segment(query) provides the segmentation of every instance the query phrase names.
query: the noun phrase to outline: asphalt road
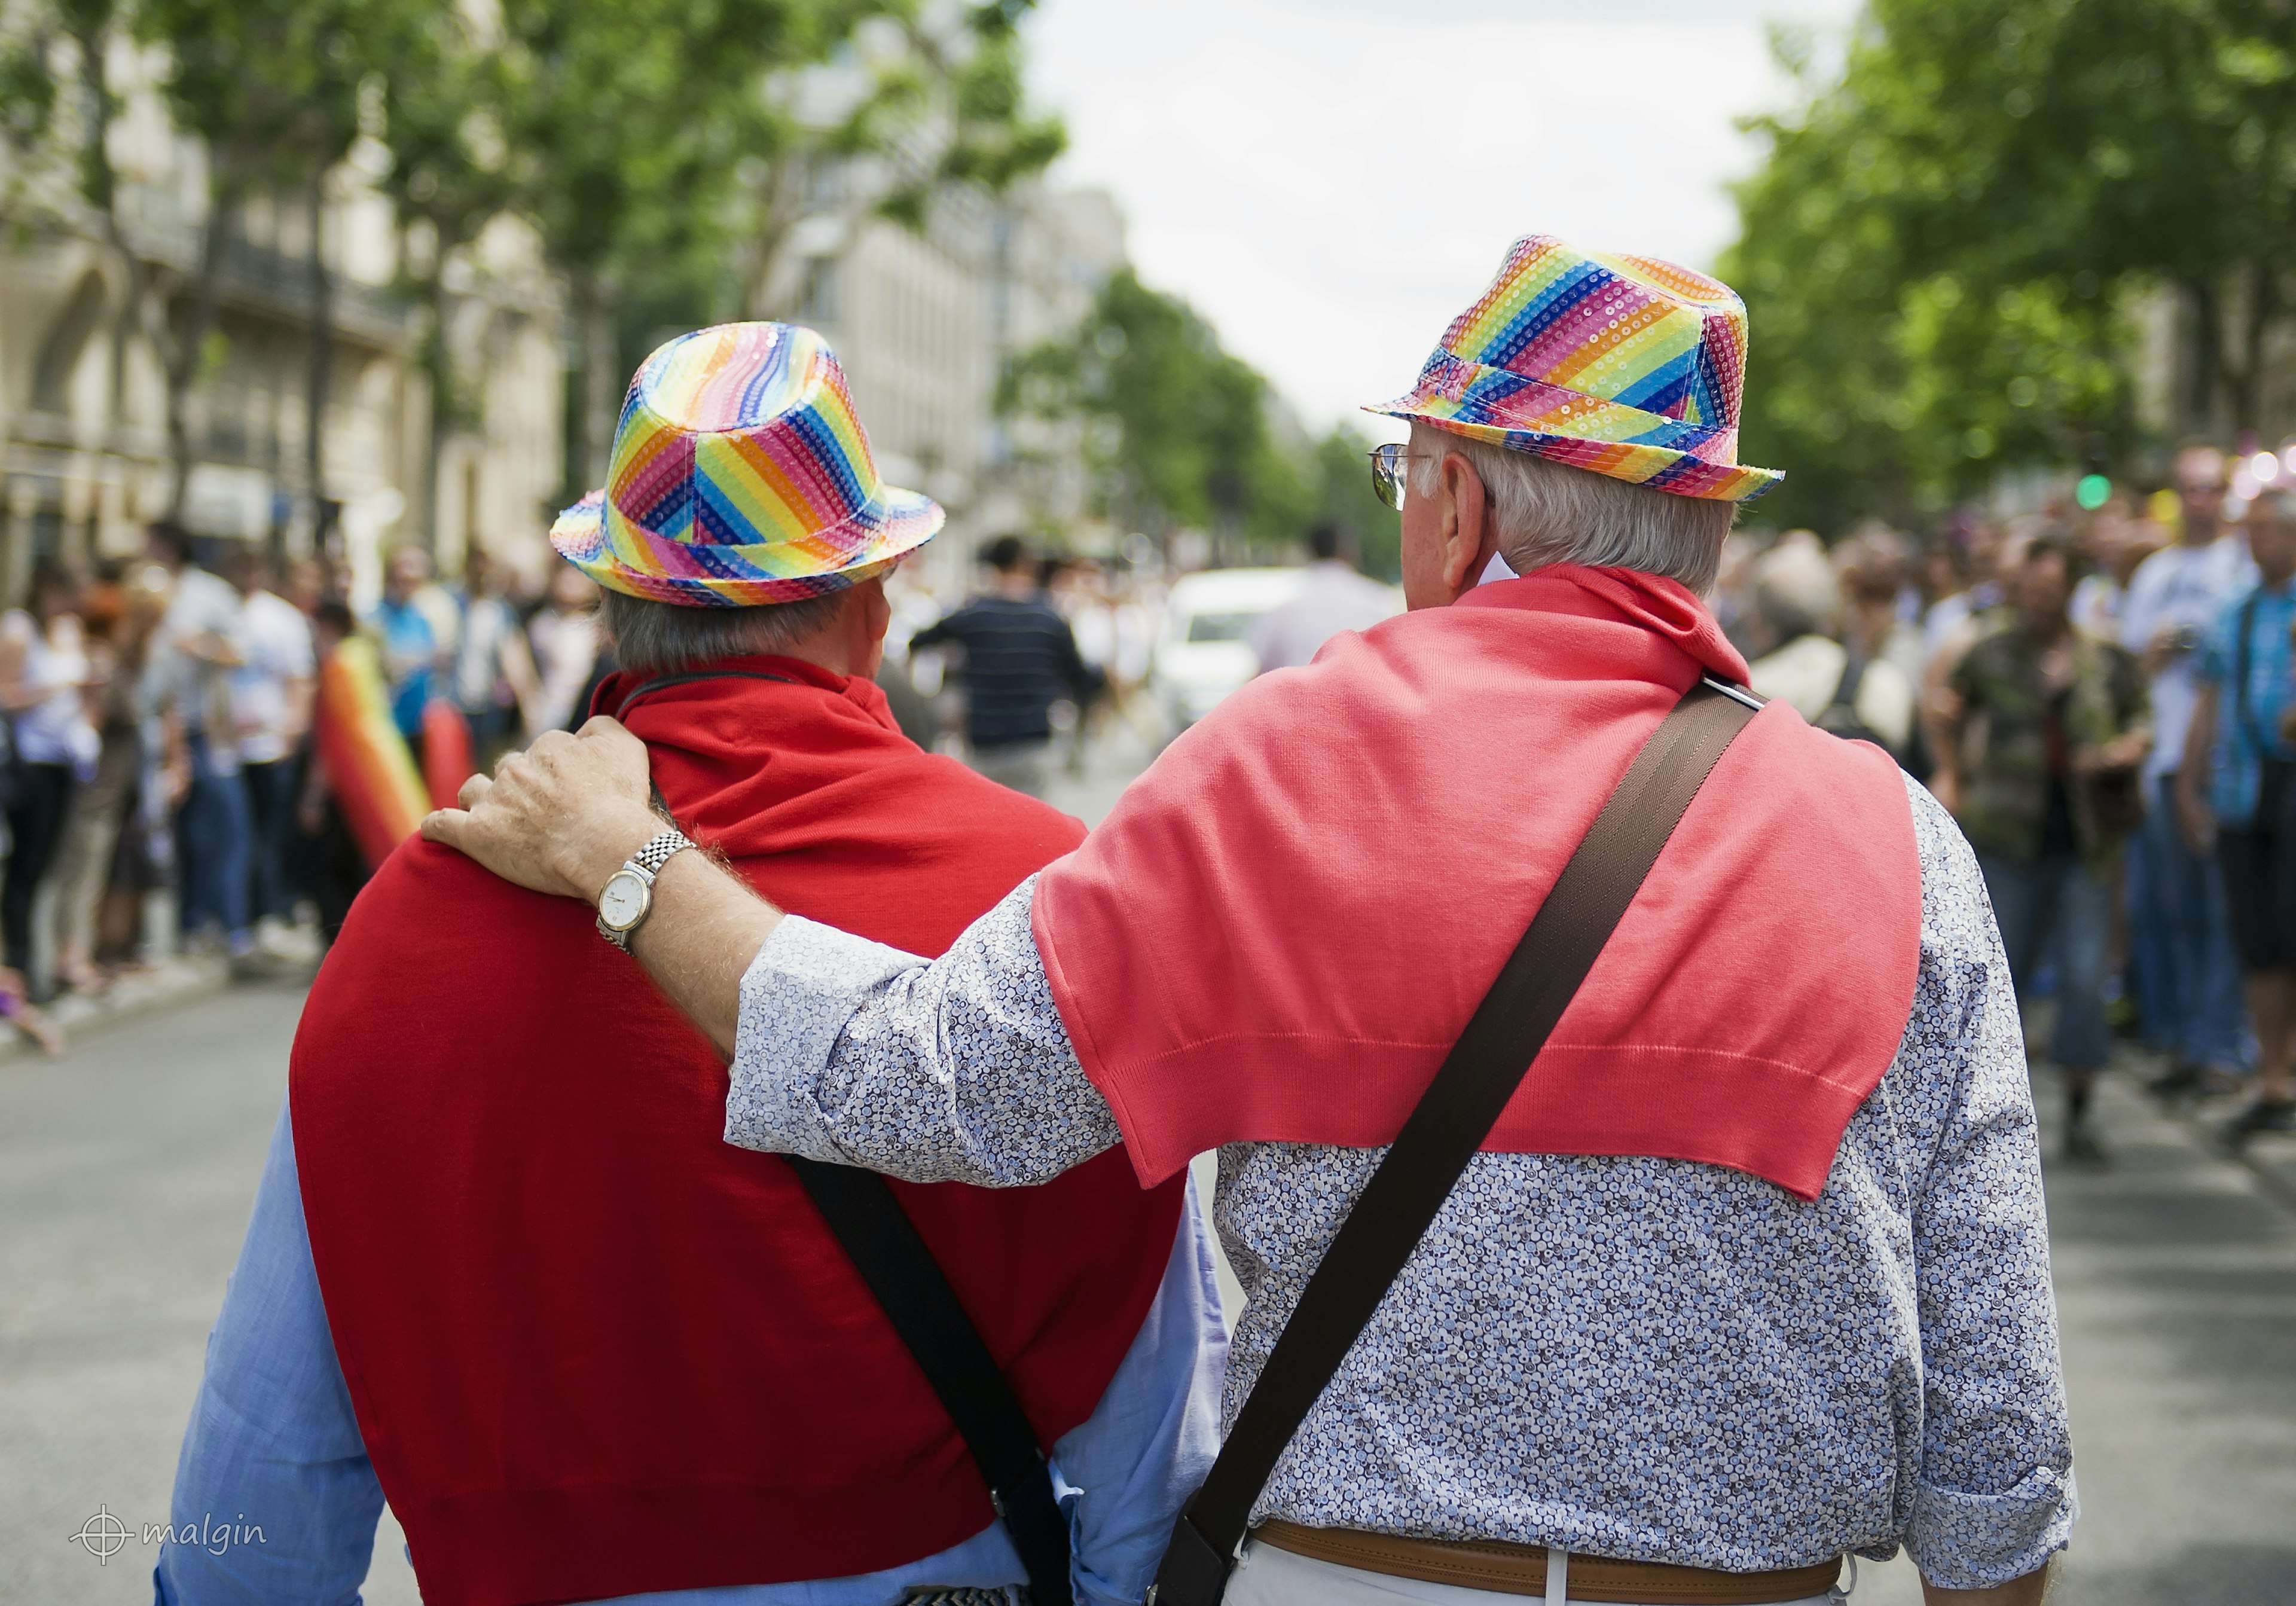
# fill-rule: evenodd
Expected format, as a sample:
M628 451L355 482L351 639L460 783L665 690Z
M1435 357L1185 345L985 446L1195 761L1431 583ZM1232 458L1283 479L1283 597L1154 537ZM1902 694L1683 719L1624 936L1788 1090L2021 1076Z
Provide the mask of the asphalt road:
M299 997L280 990L239 992L89 1037L66 1062L0 1064L0 1602L36 1606L150 1601L152 1555L140 1528L166 1520L175 1454L280 1098ZM2056 1265L2085 1515L2058 1600L2070 1606L2284 1606L2296 1600L2296 1215L2122 1085L2108 1085L2105 1113L2119 1159L2109 1173L2052 1176ZM386 1533L367 1599L406 1606L417 1597L393 1535ZM1877 1606L1919 1598L1904 1561L1866 1573L1857 1600ZM102 1509L127 1529L120 1551L102 1563L71 1538Z

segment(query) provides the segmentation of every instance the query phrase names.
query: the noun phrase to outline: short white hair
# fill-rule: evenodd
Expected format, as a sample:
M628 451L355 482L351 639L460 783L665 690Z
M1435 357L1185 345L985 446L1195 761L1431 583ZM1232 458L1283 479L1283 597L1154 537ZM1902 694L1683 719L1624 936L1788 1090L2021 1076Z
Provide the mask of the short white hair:
M1489 499L1502 555L1519 575L1555 562L1620 567L1674 578L1702 597L1712 589L1718 571L1722 545L1737 510L1734 503L1669 494L1414 422L1412 492L1430 496L1439 490L1440 460L1450 452L1461 453L1474 468Z
M849 587L791 602L736 607L687 606L605 589L601 594L600 615L619 668L647 674L675 673L732 657L785 652L828 626L849 602Z

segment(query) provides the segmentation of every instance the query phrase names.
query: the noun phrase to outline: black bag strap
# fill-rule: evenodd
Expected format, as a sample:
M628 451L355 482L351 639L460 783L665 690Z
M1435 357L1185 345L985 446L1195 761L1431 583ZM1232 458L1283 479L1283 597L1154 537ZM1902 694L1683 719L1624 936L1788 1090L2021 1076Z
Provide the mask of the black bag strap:
M1709 678L1692 687L1644 745L1605 804L1361 1195L1308 1282L1203 1484L1178 1520L1149 1600L1152 1606L1217 1606L1246 1532L1251 1508L1281 1456L1519 1086L1714 764L1762 704L1746 692Z
M1069 1526L1053 1492L1049 1464L1038 1446L1033 1426L948 1281L882 1176L865 1170L788 1156L787 1162L852 1262L964 1441L1028 1575L1032 1606L1073 1606ZM801 684L788 677L758 671L716 669L663 676L649 680L625 696L617 713L660 689L717 679L735 678ZM667 818L668 808L657 788L652 801Z
M1848 710L1855 717L1855 708L1861 691L1868 660L1854 649L1849 649L1847 653L1843 670L1829 704L1829 709L1837 708Z
M1054 1495L1049 1465L1022 1407L944 1274L882 1176L861 1169L787 1156L800 1181L856 1266L955 1426L988 1487L991 1500L1029 1575L1031 1606L1071 1606L1070 1528Z
M617 719L637 701L660 691L681 685L720 679L744 679L797 684L803 684L791 677L759 671L725 669L710 669L666 675L649 679L626 694L613 712Z

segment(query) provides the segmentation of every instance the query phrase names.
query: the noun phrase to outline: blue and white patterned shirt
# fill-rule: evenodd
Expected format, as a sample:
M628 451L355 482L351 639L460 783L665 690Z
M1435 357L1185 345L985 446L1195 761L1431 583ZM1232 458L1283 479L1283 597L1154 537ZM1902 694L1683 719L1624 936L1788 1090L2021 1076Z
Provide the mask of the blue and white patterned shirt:
M1849 1125L1822 1196L1806 1203L1762 1178L1698 1163L1650 1158L1479 1154L1292 1443L1256 1505L1257 1518L1442 1537L1487 1537L1609 1556L1747 1571L1813 1564L1846 1551L1882 1560L1903 1544L1934 1585L1985 1588L2033 1571L2066 1542L2077 1513L2031 1097L2012 983L1973 855L1942 807L1909 780L1923 887L1919 981L1898 1056ZM726 1135L736 1144L865 1165L908 1178L1020 1185L1041 1181L1120 1141L1115 1118L1071 1052L1031 937L1029 882L931 963L794 918L778 926L745 977ZM1242 1142L1222 1149L1214 1220L1249 1299L1231 1348L1223 1415L1230 1425L1305 1285L1384 1151Z
M2225 610L2202 643L2195 669L2199 683L2219 690L2210 762L2210 804L2220 824L2232 829L2251 829L2259 806L2260 758L2296 759L2296 751L2280 736L2280 718L2296 691L2296 665L2292 665L2292 629L2296 629L2296 581L2275 587L2259 586ZM2243 616L2251 597L2256 606L2248 631L2246 713L2234 680L2239 663Z

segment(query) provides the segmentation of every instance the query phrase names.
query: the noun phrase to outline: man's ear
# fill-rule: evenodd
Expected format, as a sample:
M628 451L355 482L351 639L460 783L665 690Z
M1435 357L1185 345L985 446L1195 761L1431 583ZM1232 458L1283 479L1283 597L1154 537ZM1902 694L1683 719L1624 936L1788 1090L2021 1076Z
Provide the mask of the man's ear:
M1443 578L1455 598L1476 584L1497 545L1487 489L1470 459L1456 451L1446 453L1438 469L1446 500L1443 515Z
M891 607L884 593L884 578L881 576L849 589L845 603L843 621L854 662L869 661L873 674L873 659L880 652L890 625Z

